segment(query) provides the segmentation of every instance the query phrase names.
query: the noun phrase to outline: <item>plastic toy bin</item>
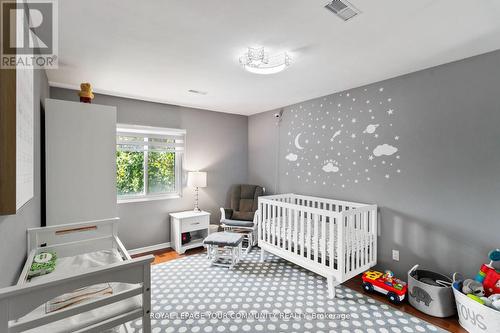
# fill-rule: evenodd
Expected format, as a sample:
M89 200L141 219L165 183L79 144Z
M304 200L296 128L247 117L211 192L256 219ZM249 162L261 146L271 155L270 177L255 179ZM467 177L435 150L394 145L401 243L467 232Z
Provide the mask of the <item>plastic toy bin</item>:
M456 308L453 293L451 286L452 280L448 277L441 274L426 270L418 269L418 265L412 268L408 273L408 298L411 305L420 311L432 316L439 317L448 317L456 314ZM440 280L449 283L449 287L431 285L418 280L417 278L427 278L433 280Z
M459 320L460 325L469 332L474 333L498 333L500 330L500 311L490 308L471 299L460 291L462 282L458 281L453 284L453 290L455 297Z

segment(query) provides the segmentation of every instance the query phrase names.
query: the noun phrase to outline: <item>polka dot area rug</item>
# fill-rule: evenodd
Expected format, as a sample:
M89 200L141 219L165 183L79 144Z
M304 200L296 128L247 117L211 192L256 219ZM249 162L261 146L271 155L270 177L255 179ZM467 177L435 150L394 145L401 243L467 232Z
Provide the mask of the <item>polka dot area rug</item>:
M208 332L338 332L342 333L363 332L373 333L426 332L446 332L439 328L419 319L343 286L337 287L337 298L328 299L326 280L322 277L275 256L269 255L265 263L260 262L260 251L255 249L248 254L244 255L240 263L231 270L223 267L210 266L205 254L189 256L162 264L152 266L152 332ZM140 332L141 320L128 324L126 332Z

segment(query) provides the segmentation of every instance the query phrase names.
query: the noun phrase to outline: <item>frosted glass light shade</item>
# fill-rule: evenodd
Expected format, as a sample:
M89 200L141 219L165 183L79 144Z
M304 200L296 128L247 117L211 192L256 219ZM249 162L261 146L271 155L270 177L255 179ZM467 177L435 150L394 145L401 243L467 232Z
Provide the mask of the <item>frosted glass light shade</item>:
M188 172L188 183L187 181L188 186L193 187L207 187L207 173L205 172Z

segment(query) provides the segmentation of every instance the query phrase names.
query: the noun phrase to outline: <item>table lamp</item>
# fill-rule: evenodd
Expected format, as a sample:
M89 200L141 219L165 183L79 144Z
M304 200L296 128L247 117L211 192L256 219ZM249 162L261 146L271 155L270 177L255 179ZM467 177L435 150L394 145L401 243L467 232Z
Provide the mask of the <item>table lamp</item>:
M187 182L188 186L196 188L195 189L195 200L194 211L198 212L201 211L198 206L199 196L199 188L202 187L207 187L207 174L208 173L204 172L194 171L196 172L188 172L188 180Z

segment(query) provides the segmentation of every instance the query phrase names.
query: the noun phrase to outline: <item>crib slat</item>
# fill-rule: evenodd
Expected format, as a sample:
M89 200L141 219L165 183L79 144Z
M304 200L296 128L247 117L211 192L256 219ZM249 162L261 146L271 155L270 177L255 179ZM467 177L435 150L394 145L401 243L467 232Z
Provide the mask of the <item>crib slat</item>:
M314 214L314 224L313 237L314 247L314 256L313 260L316 262L318 262L319 256L318 258L319 242L319 216L318 214Z
M368 265L369 262L368 257L368 236L369 238L368 229L368 216L369 212L364 212L363 217L363 221L364 225L363 228L364 234L363 232L364 238L363 246L364 250L364 258L363 265Z
M306 214L305 212L301 212L301 220L300 227L301 227L299 235L300 241L300 252L302 256L305 256L305 243L306 223Z
M377 207L370 212L370 222L371 230L370 235L371 237L370 246L371 262L375 262L377 259Z
M274 239L273 241L273 245L277 245L277 243L279 242L278 235L279 237L278 230L278 224L280 219L280 215L279 212L280 208L279 206L275 206L275 213L274 226L273 235Z
M357 229L358 227L357 222L358 224L357 214L353 214L352 217L353 221L352 225L353 235L353 255L352 253L353 261L353 265L352 269L353 271L357 269L358 267L358 242L357 244L358 238L358 234Z
M287 243L287 247L288 251L291 251L292 249L292 229L293 231L292 224L292 215L293 211L290 207L288 210L288 223L286 233Z
M274 241L273 245L279 245L279 224L281 219L280 210L281 209L279 206L275 206L275 210L276 214L275 216L274 235Z
M262 203L259 203L259 224L260 222L259 229L259 240L264 240L264 224L266 220L264 218L264 203L260 202Z
M326 227L327 221L327 217L323 215L324 216L321 216L321 236L323 241L321 249L321 261L323 265L326 265L326 261L327 255L326 251L328 240ZM330 220L329 223L333 223Z
M335 263L335 246L337 246L335 242L336 237L335 232L335 224L338 223L336 218L332 217L330 217L329 230L329 241L330 239L329 248L329 264L330 268L334 269ZM339 230L338 226L336 227L337 231Z
M295 209L293 211L293 231L292 229L293 235L293 250L297 255L299 252L299 211Z
M361 213L357 213L357 220L356 239L356 249L357 247L356 254L356 269L358 269L362 266L361 260L361 256L362 248L361 244L362 240L361 241L362 233L362 223L361 225L362 218Z
M307 258L311 259L312 255L312 221L311 216L313 214L309 214L307 220L306 218L307 229L306 244L307 242L306 249Z
M267 207L267 220L266 233L267 237L266 242L268 242L268 244L271 240L271 225L273 218L271 212L271 204L268 204Z
M347 243L348 247L347 256L348 254L348 259L347 272L351 272L352 270L352 226L351 228L352 222L352 215L348 215L347 221L347 225L348 237L347 236L348 241Z

